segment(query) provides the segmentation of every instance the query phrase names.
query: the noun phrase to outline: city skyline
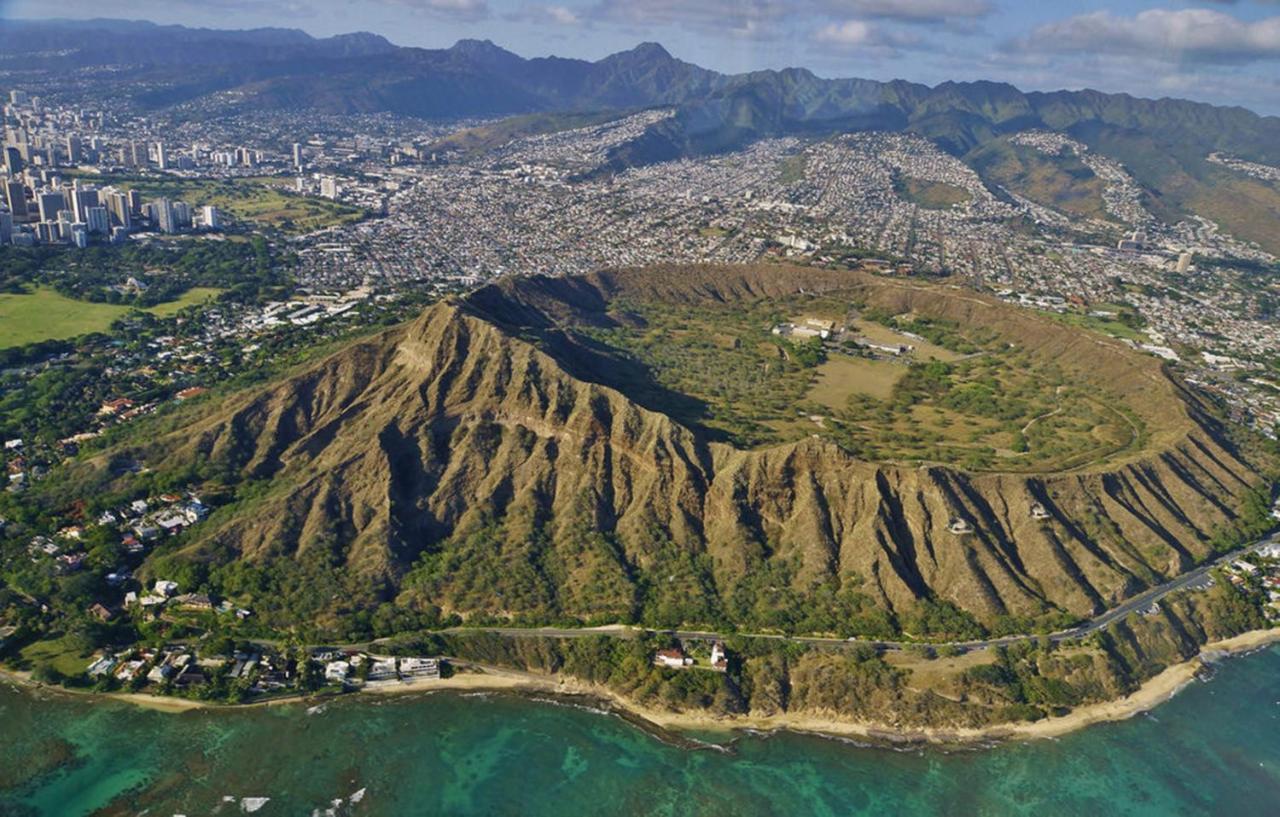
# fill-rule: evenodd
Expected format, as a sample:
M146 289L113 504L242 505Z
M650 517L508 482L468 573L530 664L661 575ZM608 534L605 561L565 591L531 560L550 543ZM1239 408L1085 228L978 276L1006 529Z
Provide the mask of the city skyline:
M233 1L161 3L145 0L131 6L127 15L159 23L222 28L289 27L321 37L367 29L405 47L445 47L462 38L485 38L526 57L553 55L594 60L649 39L659 41L678 58L727 73L804 66L822 76L906 80L934 85L946 81L991 80L1009 82L1024 90L1095 89L1147 97L1180 97L1219 104L1242 105L1263 114L1280 115L1280 84L1275 67L1280 58L1280 5L1272 0L1218 0L1202 3L1078 2L1050 7L989 0L753 0L747 3L704 3L694 7L662 0L623 4L607 0L534 4L517 0L386 0L357 4L344 0L275 0L265 3ZM23 0L0 0L0 19L103 18L101 4L69 0L52 16L47 5Z

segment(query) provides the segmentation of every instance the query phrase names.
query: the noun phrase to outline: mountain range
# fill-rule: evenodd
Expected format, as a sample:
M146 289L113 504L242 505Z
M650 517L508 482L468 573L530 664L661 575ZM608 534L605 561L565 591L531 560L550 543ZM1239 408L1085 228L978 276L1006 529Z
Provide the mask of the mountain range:
M1280 190L1206 161L1210 153L1220 152L1268 165L1280 165L1280 118L1260 116L1248 110L1166 98L1155 100L1088 90L1026 93L1006 83L946 82L934 87L898 80L826 79L800 67L726 75L675 58L652 42L594 61L548 57L526 59L487 41L463 40L448 49L399 48L377 34L359 33L319 39L289 28L224 31L106 20L86 21L7 21L0 33L0 70L22 68L13 77L74 75L90 95L122 97L143 108L188 117L268 111L311 111L330 114L387 113L435 119L541 114L623 112L659 106L673 108L676 115L650 127L642 136L614 149L599 172L607 173L658 161L736 149L760 138L784 135L822 136L863 129L921 134L972 165L993 188L1035 177L1058 185L1042 203L1097 197L1086 180L1059 161L1009 143L1008 135L1030 129L1056 130L1122 162L1145 190L1148 209L1170 222L1193 214L1206 217L1232 233L1280 253ZM81 70L111 64L111 72Z
M804 131L818 132L867 128L917 131L960 153L1000 133L1037 127L1061 131L1136 131L1205 149L1238 153L1256 161L1280 161L1280 118L1259 116L1247 110L1172 99L1151 100L1093 91L1025 93L1008 84L989 82L947 82L934 87L899 80L825 79L802 67L726 75L674 58L660 44L646 43L595 62L554 57L525 59L488 41L464 40L447 49L399 48L377 34L358 33L318 39L291 28L226 31L109 20L73 21L9 21L0 32L0 51L27 69L64 70L111 64L125 66L124 79L147 77L172 80L162 91L148 84L131 95L144 106L163 107L231 88L246 90L245 108L307 108L327 113L382 111L425 118L677 106L682 136L701 149L729 146L763 135Z

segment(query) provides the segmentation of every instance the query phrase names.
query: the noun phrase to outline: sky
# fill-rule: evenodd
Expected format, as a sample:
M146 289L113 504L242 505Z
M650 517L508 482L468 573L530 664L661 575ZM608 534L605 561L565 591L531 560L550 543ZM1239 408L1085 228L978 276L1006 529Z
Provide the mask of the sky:
M947 80L998 80L1029 90L1094 88L1146 97L1172 96L1248 107L1261 113L1280 115L1280 0L1202 0L1198 2L979 0L132 0L123 6L91 0L0 0L0 27L4 18L86 18L114 16L216 28L292 27L320 36L359 31L380 33L400 46L446 47L461 38L488 39L525 57L552 55L596 59L644 41L661 42L675 57L725 72L799 66L826 77L900 78L932 85Z

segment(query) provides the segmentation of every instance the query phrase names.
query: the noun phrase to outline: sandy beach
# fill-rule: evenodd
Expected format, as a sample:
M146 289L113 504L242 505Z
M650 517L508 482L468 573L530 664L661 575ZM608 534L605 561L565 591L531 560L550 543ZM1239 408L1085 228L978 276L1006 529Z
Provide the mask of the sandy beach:
M438 691L499 691L560 696L607 708L642 727L678 734L683 731L785 731L850 738L884 744L920 743L961 745L1054 738L1094 724L1127 719L1166 702L1192 681L1203 666L1203 654L1228 655L1249 652L1280 641L1280 628L1270 628L1203 645L1200 656L1166 669L1125 698L1079 707L1067 715L1030 722L1003 724L977 729L904 729L887 724L848 721L793 712L769 716L748 715L721 717L700 713L678 713L640 706L607 689L568 678L470 664L448 678L382 684L363 687L353 695L399 695ZM330 700L337 698L295 695L242 704L224 704L142 693L98 693L66 690L33 682L28 673L3 670L0 674L20 684L53 693L116 700L159 711L176 713L205 708L248 708Z

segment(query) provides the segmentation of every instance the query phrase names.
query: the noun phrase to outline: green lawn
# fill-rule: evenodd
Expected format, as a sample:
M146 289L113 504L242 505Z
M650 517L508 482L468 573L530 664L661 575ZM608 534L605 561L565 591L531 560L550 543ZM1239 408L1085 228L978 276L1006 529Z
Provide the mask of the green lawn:
M63 675L74 676L85 671L90 661L82 653L82 645L74 639L66 636L53 640L35 642L23 648L20 652L21 659L32 667L47 663Z
M926 209L948 209L956 205L969 201L971 197L967 190L945 183L904 177L899 179L895 185L896 192L908 201Z
M24 294L0 293L0 349L55 339L67 339L86 334L108 330L112 322L129 311L127 306L90 302L68 298L48 287L38 287ZM152 307L148 311L163 317L172 315L184 307L199 303L217 294L220 290L209 288L193 288L177 300Z
M1091 330L1118 338L1131 340L1137 342L1147 342L1148 338L1140 331L1118 319L1112 318L1099 317L1071 312L1065 313L1044 312L1043 314L1052 319L1066 324Z
M893 395L893 388L907 371L907 365L897 363L838 355L833 355L817 368L815 381L807 394L806 399L837 410L845 408L851 394L864 394L879 400L889 400Z
M85 176L89 180L102 184L112 184L128 189L137 189L146 201L163 196L184 201L194 207L212 204L236 220L268 228L274 228L291 235L303 234L331 226L358 222L366 216L359 208L321 198L299 195L289 191L290 179L267 177L226 180L196 179L161 179L106 176Z

